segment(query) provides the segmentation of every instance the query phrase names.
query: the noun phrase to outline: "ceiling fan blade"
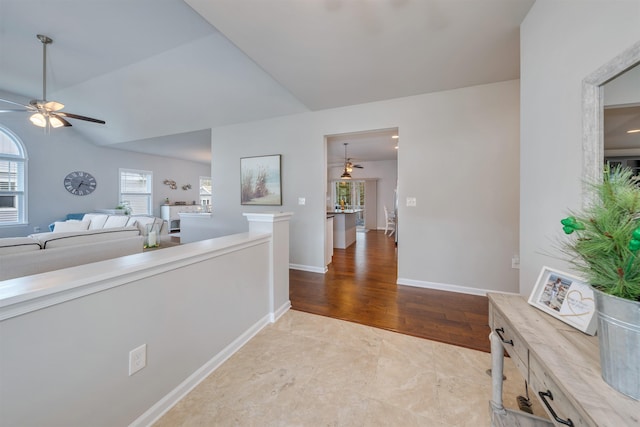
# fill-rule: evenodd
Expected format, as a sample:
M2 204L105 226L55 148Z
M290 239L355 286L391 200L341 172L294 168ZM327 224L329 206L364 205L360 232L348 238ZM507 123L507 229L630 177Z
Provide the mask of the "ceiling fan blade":
M49 101L44 104L45 109L47 109L49 111L55 112L60 110L64 108L64 105L55 101Z
M349 167L354 168L363 168L365 167L359 164L355 164L352 162L352 158L347 158L347 162L346 163Z
M57 116L61 116L75 119L87 121L95 123L104 124L106 124L106 122L102 120L92 118L75 114L59 111L54 114Z
M30 110L25 109L0 109L0 113L20 112L26 112Z
M30 107L23 104L19 103L4 99L0 98L0 102L3 102L11 104L18 106L23 107L28 109Z

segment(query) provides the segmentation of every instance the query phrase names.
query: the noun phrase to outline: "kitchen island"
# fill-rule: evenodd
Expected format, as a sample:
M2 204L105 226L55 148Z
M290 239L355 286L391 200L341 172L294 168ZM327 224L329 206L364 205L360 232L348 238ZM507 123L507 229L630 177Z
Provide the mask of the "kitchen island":
M333 226L333 248L345 249L356 242L356 225L357 213L364 211L360 209L346 209L326 212L330 215L334 215Z

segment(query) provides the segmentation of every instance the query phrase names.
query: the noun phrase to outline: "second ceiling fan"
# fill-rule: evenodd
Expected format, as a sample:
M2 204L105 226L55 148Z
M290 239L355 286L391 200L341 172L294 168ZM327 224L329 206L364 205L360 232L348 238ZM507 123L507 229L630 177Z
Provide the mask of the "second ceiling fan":
M344 143L345 149L345 153L344 170L341 176L342 179L351 179L351 175L350 175L353 170L353 168L361 168L359 169L365 168L361 165L357 164L355 164L351 161L352 159L347 157L347 147L348 143Z
M61 111L65 105L55 101L47 101L46 96L46 49L48 44L50 44L54 41L48 36L39 34L37 37L41 42L43 46L43 91L42 100L35 99L30 101L28 105L24 105L10 100L0 99L0 102L16 105L22 107L21 109L1 109L0 113L19 112L27 112L34 113L30 116L30 120L34 125L47 129L61 127L72 127L71 123L65 119L68 118L92 122L94 123L105 124L105 121L93 118Z

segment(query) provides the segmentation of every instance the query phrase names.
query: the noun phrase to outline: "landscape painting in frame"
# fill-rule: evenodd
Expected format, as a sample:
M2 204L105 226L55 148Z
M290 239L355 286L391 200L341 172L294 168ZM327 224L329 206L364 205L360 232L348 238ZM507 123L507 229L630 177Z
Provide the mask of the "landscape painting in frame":
M241 179L241 205L282 205L281 184L281 155L264 156L243 158L240 159Z

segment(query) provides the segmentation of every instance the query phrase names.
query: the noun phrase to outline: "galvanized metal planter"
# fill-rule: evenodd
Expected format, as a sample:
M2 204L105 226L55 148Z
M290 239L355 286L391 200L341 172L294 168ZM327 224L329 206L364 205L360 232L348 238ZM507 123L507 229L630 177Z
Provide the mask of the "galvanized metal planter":
M594 288L595 299L598 316L598 330L601 368L603 380L616 390L639 401L640 398L640 302L628 300L606 294Z

